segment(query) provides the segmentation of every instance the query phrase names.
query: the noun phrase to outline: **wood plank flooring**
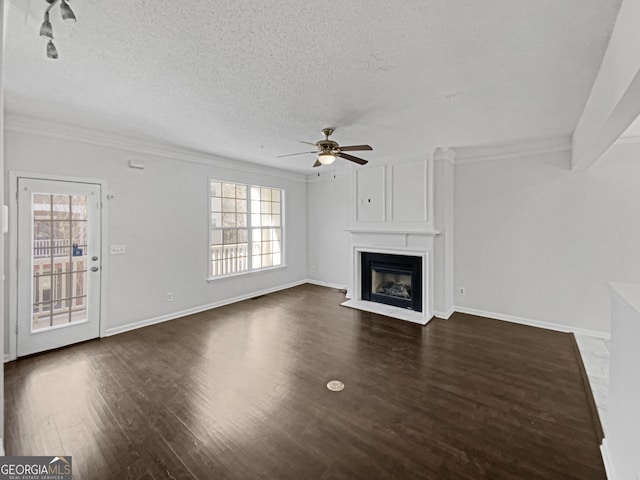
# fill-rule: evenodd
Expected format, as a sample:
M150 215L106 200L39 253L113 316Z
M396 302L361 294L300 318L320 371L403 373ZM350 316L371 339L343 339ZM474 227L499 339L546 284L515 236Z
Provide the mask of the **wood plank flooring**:
M5 446L8 455L73 455L74 479L343 479L524 480L601 480L606 479L585 385L571 335L460 314L446 320L435 319L425 327L338 306L345 299L338 291L310 285L302 286L142 329L11 362L5 366ZM333 378L343 381L347 388L337 394L324 387Z

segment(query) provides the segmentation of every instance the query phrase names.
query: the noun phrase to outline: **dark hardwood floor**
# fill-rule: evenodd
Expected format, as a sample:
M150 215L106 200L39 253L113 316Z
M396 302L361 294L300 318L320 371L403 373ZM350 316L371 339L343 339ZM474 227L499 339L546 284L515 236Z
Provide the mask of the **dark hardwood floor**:
M571 335L460 314L448 320L435 319L425 327L338 306L345 298L336 290L308 285L295 288L142 329L19 360L5 365L6 411L5 443L8 455L73 455L74 479L426 479L451 480L506 479L583 480L606 479L586 389ZM324 387L333 378L343 381L347 388L337 394Z

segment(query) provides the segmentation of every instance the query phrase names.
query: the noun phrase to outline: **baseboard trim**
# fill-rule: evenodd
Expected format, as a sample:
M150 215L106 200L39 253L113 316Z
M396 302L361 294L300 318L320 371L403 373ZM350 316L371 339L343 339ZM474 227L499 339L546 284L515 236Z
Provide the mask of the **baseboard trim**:
M454 308L455 312L464 313L514 323L552 330L562 332L591 336L608 340L610 337L610 333L599 331L586 329L548 322L521 317L480 310L471 308L455 306Z
M441 319L448 319L455 313L455 309L453 307L451 308L445 312L434 311L434 316Z
M616 480L607 444L606 439L603 439L600 449L607 477L608 480Z
M16 359L11 357L13 356L9 355L11 354L6 353L4 355L4 363L7 363L14 360Z
M345 285L335 284L329 282L325 282L317 280L311 279L306 279L305 282L311 284L319 286L331 288L341 290L346 290L346 286Z
M208 304L144 320L117 327L108 328L103 336L107 337L133 330L156 324L161 323L208 310L250 299L259 296L291 288L307 283L307 279L294 282L266 289Z

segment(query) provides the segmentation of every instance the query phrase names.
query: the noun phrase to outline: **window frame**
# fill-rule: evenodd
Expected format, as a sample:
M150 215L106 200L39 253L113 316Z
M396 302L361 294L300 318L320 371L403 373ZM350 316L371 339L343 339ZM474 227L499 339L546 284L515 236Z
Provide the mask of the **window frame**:
M287 268L285 249L285 232L286 228L285 215L285 211L286 193L284 188L272 186L241 182L217 177L209 176L207 183L207 223L208 227L207 238L207 282L213 282L222 279L262 273ZM212 222L212 210L211 206L212 192L211 186L212 182L226 183L238 186L244 186L246 189L247 213L247 223L246 227L226 227L230 229L247 229L248 269L244 271L235 272L218 275L213 275L211 252L211 232L216 229L224 232L224 227L220 226L213 227ZM266 227L252 225L251 190L252 186L254 188L277 190L280 192L280 226L278 227L281 231L280 246L280 255L281 261L279 265L256 268L253 267L253 256L252 252L253 236L253 230Z

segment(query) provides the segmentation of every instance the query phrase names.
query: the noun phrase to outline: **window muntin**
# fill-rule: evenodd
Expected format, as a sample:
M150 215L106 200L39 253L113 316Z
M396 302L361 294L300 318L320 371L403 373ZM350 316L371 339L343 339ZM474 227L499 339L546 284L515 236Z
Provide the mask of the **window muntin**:
M212 278L279 266L283 264L282 215L283 191L279 189L211 180L210 185L210 257L209 274Z

